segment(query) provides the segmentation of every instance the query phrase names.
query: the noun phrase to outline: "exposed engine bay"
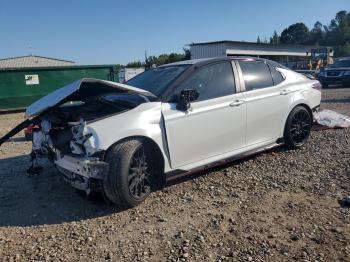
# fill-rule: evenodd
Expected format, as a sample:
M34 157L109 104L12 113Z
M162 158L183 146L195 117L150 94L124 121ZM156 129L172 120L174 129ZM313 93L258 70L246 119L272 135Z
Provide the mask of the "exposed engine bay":
M92 146L89 140L92 134L85 131L85 127L86 123L92 122L112 115L121 113L131 109L144 102L149 101L144 97L136 94L118 93L110 93L101 96L90 98L85 101L70 101L54 108L41 116L36 124L38 128L34 129L33 136L33 150L32 154L33 162L32 170L38 170L35 164L35 158L45 155L50 161L54 162L59 170L70 183L75 187L88 193L97 190L98 185L96 180L103 179L104 173L108 171L108 165L103 160L104 153L98 150ZM91 181L96 181L95 186Z
M143 103L148 102L155 97L146 93L131 89L131 90L124 88L127 86L104 81L91 79L84 79L57 90L36 102L27 109L26 114L33 119L27 119L12 130L0 140L0 145L12 136L28 126L29 125L34 126L32 137L32 150L31 155L32 165L28 170L28 174L38 174L42 169L37 160L42 157L46 157L53 162L66 179L76 188L83 190L88 194L93 191L98 190L98 180L103 179L105 173L108 172L108 165L104 160L104 152L94 147L90 140L93 139L93 134L87 132L86 127L87 124L113 115L122 113L132 109Z
M67 154L71 153L81 155L91 155L90 151L85 150L84 144L91 134L83 134L84 127L85 123L95 121L108 116L124 112L133 108L143 102L147 102L147 99L141 96L133 94L116 94L112 93L84 101L70 101L60 106L54 108L40 117L40 122L36 123L41 127L41 131L44 135L48 135L53 146L63 154Z

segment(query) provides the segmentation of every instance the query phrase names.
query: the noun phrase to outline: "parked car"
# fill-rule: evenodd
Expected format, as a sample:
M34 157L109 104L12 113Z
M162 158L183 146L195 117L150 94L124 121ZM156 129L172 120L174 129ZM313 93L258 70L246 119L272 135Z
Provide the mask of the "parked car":
M318 74L318 79L321 83L324 88L326 88L331 85L336 85L346 87L350 87L350 57L345 57L343 58L339 58L335 60L334 64L331 65L327 68L322 71Z
M149 70L133 78L125 84L93 79L82 79L60 89L39 100L26 109L26 115L32 118L28 123L36 124L40 126L33 134L33 155L44 154L55 163L58 169L73 186L86 192L101 191L112 202L125 207L132 207L140 204L161 181L260 151L283 143L290 148L298 148L304 145L309 136L313 118L313 112L319 108L321 97L321 86L319 82L306 77L272 61L254 58L238 58L226 57L186 61L170 64ZM2 139L2 142L22 128L23 124Z

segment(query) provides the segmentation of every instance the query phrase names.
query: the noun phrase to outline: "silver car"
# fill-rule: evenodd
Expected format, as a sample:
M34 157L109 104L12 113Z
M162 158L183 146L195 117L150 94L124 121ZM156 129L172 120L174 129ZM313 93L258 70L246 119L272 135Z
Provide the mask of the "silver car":
M317 81L311 80L272 61L255 58L224 57L211 59L192 60L175 63L148 70L123 84L93 79L83 79L57 90L36 102L27 108L26 114L29 119L25 123L20 125L2 139L0 144L28 124L35 124L39 127L34 129L32 159L44 155L54 162L58 169L73 186L86 192L101 191L109 201L126 208L136 206L146 198L152 190L167 180L205 168L263 150L283 143L290 148L300 148L309 137L314 112L319 108L321 97L321 84ZM39 169L33 164L32 171Z

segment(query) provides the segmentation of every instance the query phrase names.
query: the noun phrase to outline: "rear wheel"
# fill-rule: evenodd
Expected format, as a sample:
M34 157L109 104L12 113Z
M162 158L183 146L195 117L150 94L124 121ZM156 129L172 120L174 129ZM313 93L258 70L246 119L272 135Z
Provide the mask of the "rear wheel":
M312 116L306 108L302 106L297 106L292 110L287 119L284 132L284 139L286 146L293 149L302 147L306 142L310 134L312 122Z
M108 200L117 205L123 208L128 208L136 206L145 200L150 193L155 183L156 167L152 158L152 147L142 139L136 138L134 139L129 139L119 143L112 147L107 154L106 159L110 166L108 174L103 182L103 191Z

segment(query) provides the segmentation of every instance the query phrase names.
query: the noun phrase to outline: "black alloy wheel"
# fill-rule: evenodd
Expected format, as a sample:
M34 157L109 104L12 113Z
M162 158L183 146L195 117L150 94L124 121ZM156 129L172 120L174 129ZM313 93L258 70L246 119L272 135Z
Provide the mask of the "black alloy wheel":
M299 110L293 117L292 122L290 130L291 136L295 144L304 144L305 141L308 137L310 133L311 127L311 121L310 116L308 112L304 110Z
M312 116L306 108L302 106L297 106L290 113L286 122L284 133L284 140L287 147L294 149L299 148L305 144L310 134L312 125Z
M138 200L143 198L150 193L151 189L151 176L148 170L148 166L145 151L143 145L141 145L134 154L131 161L129 169L128 182L129 191L132 196Z
M122 208L127 208L134 207L142 203L156 186L158 181L162 181L164 170L159 157L154 148L150 143L140 138L135 137L122 140L111 147L107 152L105 160L109 165L109 170L102 182L102 186L103 194L109 202L111 202Z

